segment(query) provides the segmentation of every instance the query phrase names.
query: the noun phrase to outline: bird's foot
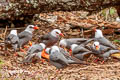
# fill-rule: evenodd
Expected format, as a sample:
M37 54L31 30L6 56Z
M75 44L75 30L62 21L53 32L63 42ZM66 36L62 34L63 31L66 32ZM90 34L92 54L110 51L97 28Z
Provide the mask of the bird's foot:
M24 49L20 49L20 51L25 53L26 55L26 51Z
M16 52L15 51L14 56L18 56L18 53Z
M29 45L32 46L32 42L30 41L29 40Z
M30 47L26 45L23 47L27 49Z
M104 64L105 61L104 60L100 63L103 64Z
M92 62L96 63L101 60L98 58L96 59Z
M43 59L41 59L42 63L44 63L46 61Z

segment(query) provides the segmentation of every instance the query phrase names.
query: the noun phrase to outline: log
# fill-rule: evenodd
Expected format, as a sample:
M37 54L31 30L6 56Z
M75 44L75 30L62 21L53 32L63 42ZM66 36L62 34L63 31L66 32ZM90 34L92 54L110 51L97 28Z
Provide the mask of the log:
M0 0L0 26L4 26L7 25L11 26L12 22L16 27L17 23L25 24L26 23L31 23L33 18L34 14L38 14L44 12L62 11L77 11L82 10L90 12L90 14L96 12L97 12L105 8L107 8L113 6L119 6L120 4L120 0ZM22 26L24 26L23 24Z

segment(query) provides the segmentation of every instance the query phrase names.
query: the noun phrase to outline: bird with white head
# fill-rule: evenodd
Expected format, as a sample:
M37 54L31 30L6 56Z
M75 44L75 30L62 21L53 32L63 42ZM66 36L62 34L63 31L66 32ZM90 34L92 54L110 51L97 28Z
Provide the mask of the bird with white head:
M104 37L102 31L98 29L95 29L95 40L99 42L100 44L113 48L111 49L116 49L118 48L109 41L109 40Z

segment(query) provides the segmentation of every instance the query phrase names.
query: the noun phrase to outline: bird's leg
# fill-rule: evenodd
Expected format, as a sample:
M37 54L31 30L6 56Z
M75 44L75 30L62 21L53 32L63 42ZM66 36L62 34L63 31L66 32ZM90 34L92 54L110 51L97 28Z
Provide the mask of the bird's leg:
M104 60L100 63L103 64L104 64L105 61Z
M29 45L32 46L32 42L30 41L29 40Z
M40 59L42 62L43 63L46 61L44 59Z
M69 55L72 56L72 51L73 50L69 49Z
M57 74L61 73L62 69L57 69L56 72Z
M24 49L20 48L20 51L25 53L26 55L26 51Z
M16 52L15 51L14 56L18 56L18 53Z
M99 61L101 59L97 58L92 61L95 63Z
M24 45L24 48L28 49L29 47L30 46Z
M17 54L16 50L14 50L14 56L18 56L18 52Z

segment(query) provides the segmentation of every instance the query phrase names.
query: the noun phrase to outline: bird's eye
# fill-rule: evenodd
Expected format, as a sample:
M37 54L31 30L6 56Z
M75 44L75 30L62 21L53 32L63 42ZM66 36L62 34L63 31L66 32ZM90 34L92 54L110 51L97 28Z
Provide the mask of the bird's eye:
M31 25L29 28L33 28Z
M60 34L58 32L55 33Z

